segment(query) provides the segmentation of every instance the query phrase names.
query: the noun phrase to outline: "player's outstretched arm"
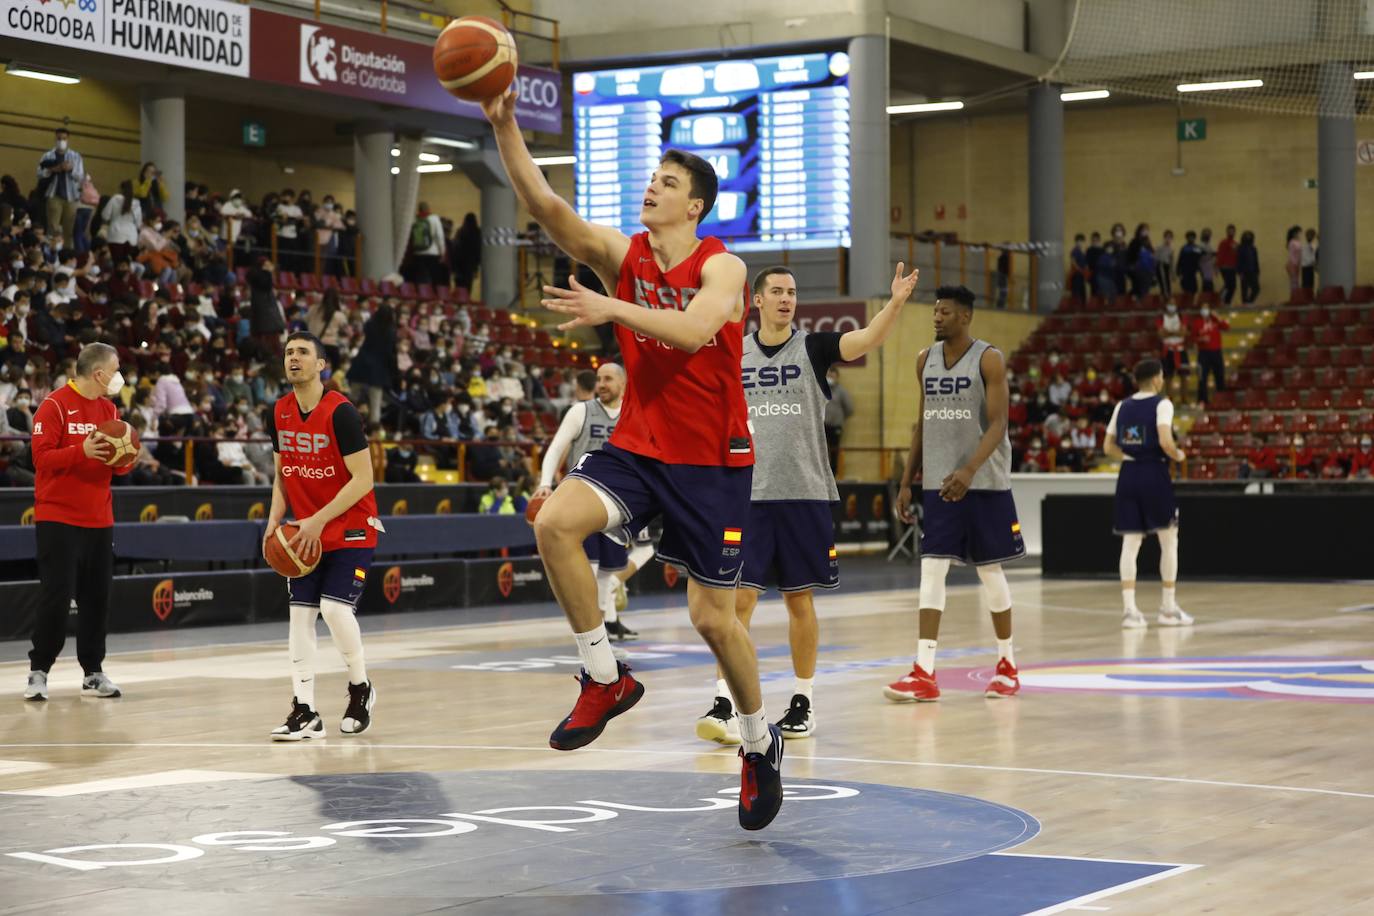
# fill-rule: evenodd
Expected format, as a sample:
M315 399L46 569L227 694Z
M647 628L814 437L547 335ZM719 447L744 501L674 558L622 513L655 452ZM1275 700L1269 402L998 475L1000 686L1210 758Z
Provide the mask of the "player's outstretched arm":
M553 191L529 152L515 117L516 91L513 86L508 93L484 103L482 107L492 126L504 167L520 200L557 246L575 260L588 265L605 281L616 277L628 248L629 239L613 228L590 223L580 217L570 205Z
M644 336L653 338L692 354L711 341L723 326L741 309L747 273L744 263L735 255L717 254L706 261L702 269L702 286L684 310L648 308L592 292L573 279L568 290L546 286L543 307L573 316L559 328L564 330L614 321Z
M883 308L865 328L847 332L842 335L839 342L841 359L846 362L856 359L881 346L897 327L901 309L915 289L920 271L916 268L908 275L904 275L905 263L898 262L892 285L892 296Z
M988 347L979 359L986 392L986 411L988 427L984 433L975 452L966 464L949 475L941 484L941 497L949 501L958 501L966 494L977 472L996 450L1007 434L1009 395L1005 364L1001 352Z

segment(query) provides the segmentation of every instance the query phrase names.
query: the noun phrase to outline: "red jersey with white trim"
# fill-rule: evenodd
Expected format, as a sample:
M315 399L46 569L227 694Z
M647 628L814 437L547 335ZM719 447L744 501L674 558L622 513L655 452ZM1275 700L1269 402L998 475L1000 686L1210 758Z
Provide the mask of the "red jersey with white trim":
M275 435L274 445L281 462L281 482L286 499L297 519L308 518L334 499L351 478L337 439L334 415L340 407L354 408L340 392L327 390L318 405L303 417L294 391L276 401L272 418ZM374 492L369 490L358 502L324 526L321 540L322 550L328 551L346 548L375 547L377 540L377 508Z
M754 455L745 398L740 376L746 309L740 320L724 324L711 341L692 354L619 325L615 326L627 377L622 411L610 443L630 452L671 464L741 467L754 465ZM727 252L723 242L713 237L704 238L686 260L664 273L653 256L647 231L633 235L619 274L616 298L648 308L684 310L700 289L702 268L710 257Z
M110 483L112 475L132 472L133 464L117 470L84 454L84 442L91 430L106 421L119 418L118 410L108 397L86 398L69 382L46 397L35 413L31 444L35 475L35 520L88 528L106 528L114 524Z

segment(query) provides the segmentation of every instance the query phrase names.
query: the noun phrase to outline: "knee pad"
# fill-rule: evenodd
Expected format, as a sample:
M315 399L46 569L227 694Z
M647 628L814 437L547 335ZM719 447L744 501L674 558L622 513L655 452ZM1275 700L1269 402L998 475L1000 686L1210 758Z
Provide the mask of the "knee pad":
M992 564L977 567L977 571L982 587L983 594L988 610L995 613L1010 610L1012 603L1009 586L1003 569L1000 564Z
M1123 582L1135 582L1137 573L1137 555L1145 536L1139 533L1127 533L1122 536L1122 547L1119 566L1120 577Z
M922 557L921 564L920 595L920 608L944 611L946 598L946 578L951 562L948 558L934 558Z

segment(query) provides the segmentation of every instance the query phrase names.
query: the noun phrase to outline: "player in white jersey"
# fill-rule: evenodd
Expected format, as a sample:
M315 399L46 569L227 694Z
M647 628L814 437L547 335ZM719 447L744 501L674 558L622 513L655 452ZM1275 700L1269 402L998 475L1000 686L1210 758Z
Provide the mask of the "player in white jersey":
M985 693L989 697L1009 697L1019 692L1019 680L1012 650L1011 595L1001 564L1026 554L1010 486L1010 446L1008 436L1008 386L1003 355L986 342L974 339L969 332L974 303L974 294L963 286L939 288L934 315L936 343L919 354L920 405L911 448L898 492L898 513L911 524L911 483L919 468L922 478L923 530L921 544L920 615L917 659L911 672L885 688L885 695L896 702L938 700L934 666L939 627L945 603L945 581L951 562L975 564L995 630L999 660Z
M560 470L577 466L586 454L601 447L610 438L620 414L626 374L620 364L607 362L596 371L594 397L573 403L542 458L540 485L531 498L546 498L552 495L555 475ZM599 605L602 610L608 635L612 641L621 641L638 635L619 621L616 597L617 576L628 568L630 558L627 549L603 534L593 534L583 544L596 578ZM636 544L638 566L645 562L642 545ZM652 557L653 547L648 545L647 550Z

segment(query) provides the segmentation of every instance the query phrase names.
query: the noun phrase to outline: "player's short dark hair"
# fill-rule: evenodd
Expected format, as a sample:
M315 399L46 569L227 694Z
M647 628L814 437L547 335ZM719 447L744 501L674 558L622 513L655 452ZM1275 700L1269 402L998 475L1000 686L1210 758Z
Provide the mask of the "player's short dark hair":
M321 341L313 334L307 331L301 330L290 333L285 343L297 340L303 340L311 343L315 350L317 358L327 360L327 356L325 348Z
M756 295L761 293L766 284L767 278L772 275L786 275L792 278L795 284L795 274L789 267L778 265L765 268L755 276L752 286L752 292Z
M956 286L947 285L938 287L936 294L936 301L946 299L952 300L972 311L975 303L975 294L967 288L961 285Z
M687 171L691 178L689 194L692 199L702 199L704 207L698 219L698 225L702 222L714 207L718 193L718 178L714 169L707 160L692 153L676 149L670 149L661 156L660 165L667 163L675 164Z
M1133 373L1135 381L1139 385L1163 374L1163 366L1160 360L1151 358L1143 360L1137 363Z
M589 370L580 370L574 378L576 386L582 390L590 392L595 390L597 382L597 377L596 372Z

